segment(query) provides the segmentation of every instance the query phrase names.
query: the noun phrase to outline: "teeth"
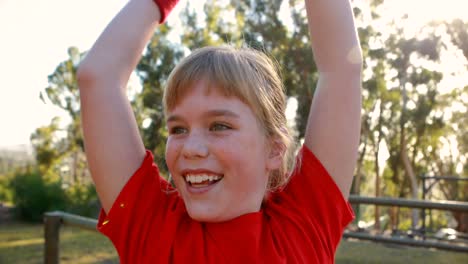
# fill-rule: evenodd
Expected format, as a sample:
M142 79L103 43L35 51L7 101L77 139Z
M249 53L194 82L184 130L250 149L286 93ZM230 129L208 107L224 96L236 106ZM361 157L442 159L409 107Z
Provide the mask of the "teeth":
M194 183L200 183L208 180L209 181L215 181L221 179L221 177L219 176L208 175L202 174L192 175L190 174L185 177L185 178L187 182Z

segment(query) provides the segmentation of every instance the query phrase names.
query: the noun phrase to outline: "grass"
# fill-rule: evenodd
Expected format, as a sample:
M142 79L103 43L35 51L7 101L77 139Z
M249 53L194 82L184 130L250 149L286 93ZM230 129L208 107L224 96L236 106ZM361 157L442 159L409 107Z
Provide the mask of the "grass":
M98 263L118 263L118 257L110 241L105 237L96 232L88 231L73 227L69 227L63 226L60 232L60 263L75 263L79 264ZM43 263L44 246L43 231L43 226L40 224L30 224L15 223L11 224L0 224L0 263L30 264Z
M350 240L343 240L340 245L336 257L336 263L340 264L391 263L433 264L448 263L452 264L463 263L467 263L468 258L468 254L437 250L397 246L390 246L376 243ZM108 239L96 232L88 231L72 227L62 227L60 235L60 255L61 263L75 263L79 264L98 263L118 263L118 258L112 245ZM39 224L9 223L11 224L0 224L0 263L30 264L43 263L43 226Z
M343 240L338 248L336 256L336 263L341 264L358 264L374 263L397 264L446 264L461 264L468 263L468 254L441 250L394 245L352 240Z

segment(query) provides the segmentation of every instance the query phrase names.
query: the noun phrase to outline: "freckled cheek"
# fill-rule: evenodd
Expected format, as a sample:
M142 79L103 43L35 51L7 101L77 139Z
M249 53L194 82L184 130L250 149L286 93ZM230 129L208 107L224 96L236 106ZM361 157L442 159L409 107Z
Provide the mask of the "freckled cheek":
M229 140L221 140L213 143L211 148L213 152L216 152L218 159L222 160L237 168L243 168L249 160L247 157L251 147L254 145L245 144L247 143L241 138L233 138Z
M180 151L181 143L176 140L169 138L168 139L166 143L166 152L165 154L166 158L166 162L169 169L171 171L174 169L176 160L177 160L178 154Z

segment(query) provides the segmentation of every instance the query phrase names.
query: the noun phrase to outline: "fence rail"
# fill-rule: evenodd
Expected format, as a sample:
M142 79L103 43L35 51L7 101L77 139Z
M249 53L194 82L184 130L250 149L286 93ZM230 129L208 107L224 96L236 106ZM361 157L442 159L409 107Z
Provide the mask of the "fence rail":
M45 238L44 257L44 263L49 264L58 264L60 260L59 255L59 237L60 227L63 225L73 226L89 230L96 231L97 220L63 212L57 211L44 213L44 234ZM468 203L464 202L450 201L438 201L438 202L419 200L381 197L367 197L351 195L349 198L350 203L357 204L366 204L388 206L393 206L413 208L434 209L459 211L468 213ZM406 238L388 237L355 232L346 232L342 237L396 244L435 248L439 249L463 252L468 252L468 246L436 241L419 240Z
M445 242L441 242L436 240L432 241L428 240L420 240L407 238L397 237L390 237L379 235L372 235L367 233L357 232L345 232L343 235L344 238L352 238L356 239L373 241L377 242L394 244L420 247L431 248L468 253L468 247L463 245L449 243Z
M449 200L441 201L432 201L412 199L408 199L385 197L368 197L362 196L350 195L349 202L353 204L367 204L376 205L393 206L413 208L430 209L448 210L457 211L461 211L468 212L468 202L448 201Z
M60 262L59 253L59 234L61 225L66 225L73 226L93 231L97 231L96 226L98 220L89 218L71 214L59 211L49 212L45 213L44 218L44 234L45 238L44 257L44 264L57 264Z
M386 197L369 197L353 195L350 195L349 200L350 204L364 204L386 206L392 206L412 208L444 210L456 211L468 213L468 203L466 202L451 201L447 200L441 201L429 201L425 200L409 199ZM436 240L423 240L398 237L391 237L379 235L373 235L361 232L347 232L343 234L343 238L353 238L363 240L404 245L423 247L462 252L468 252L468 246L465 244L457 244L444 242Z

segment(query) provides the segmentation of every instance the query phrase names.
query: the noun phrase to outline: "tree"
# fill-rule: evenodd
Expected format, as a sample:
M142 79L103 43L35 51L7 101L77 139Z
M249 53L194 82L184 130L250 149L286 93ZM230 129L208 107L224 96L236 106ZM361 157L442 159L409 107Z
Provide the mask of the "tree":
M56 135L59 130L59 118L54 118L50 125L37 128L35 132L31 136L31 142L33 146L35 153L35 158L40 172L45 175L50 173L56 166L63 156L65 152L63 148L63 142L60 142Z
M60 151L60 155L55 155L53 158L55 162L61 163L60 173L68 168L71 175L70 181L75 182L82 180L88 175L85 163L83 137L81 127L79 91L76 76L76 71L79 63L84 55L80 53L77 48L72 47L68 49L69 59L59 64L53 73L48 76L49 86L45 88L44 93L41 92L40 97L45 102L45 96L53 104L66 112L70 118L70 123L66 125L66 128L60 129L58 119L55 119L49 127L44 129L50 133L49 135L42 133L37 133L32 140L40 142L47 138L49 144L40 146L43 148L48 148L51 152ZM65 133L63 138L56 134L59 130ZM53 136L58 137L53 145ZM39 145L33 143L36 147L36 152ZM40 167L42 161L38 160Z
M442 52L453 52L445 37L440 35L440 24L432 23L422 30L417 37L405 37L403 25L405 18L398 20L400 25L392 24L385 31L385 36L371 27L380 19L378 8L382 1L371 1L370 7L364 4L355 8L358 25L358 30L364 55L363 109L360 154L352 193L358 193L363 186L363 175L371 173L370 167L372 167L376 176L376 185L372 189L375 194L390 195L394 196L419 198L418 183L417 176L432 172L435 163L448 164L440 159L441 142L454 134L449 128L447 117L443 113L450 109L450 102L459 101L461 97L441 94L439 86L443 77L441 70L435 70L433 65L440 65L439 56ZM389 147L390 155L387 169L379 168L377 161L381 139ZM462 39L464 32L456 33L448 31ZM413 228L417 225L416 213L414 213ZM379 172L383 169L383 179L379 179ZM369 167L371 159L375 164ZM375 218L379 218L378 209ZM364 17L374 19L370 21ZM432 156L427 153L434 152ZM458 123L459 119L452 122ZM464 41L453 41L459 43Z
M141 80L142 85L142 89L141 93L137 95L133 105L134 109L138 109L142 112L137 115L137 120L146 121L145 128L141 122L139 125L145 147L153 151L156 161L160 168L165 168L164 154L167 135L165 128L164 114L162 105L163 89L170 72L183 55L182 49L175 44L170 42L167 37L169 30L169 26L165 25L158 28L152 38L144 55L137 66L137 73Z

